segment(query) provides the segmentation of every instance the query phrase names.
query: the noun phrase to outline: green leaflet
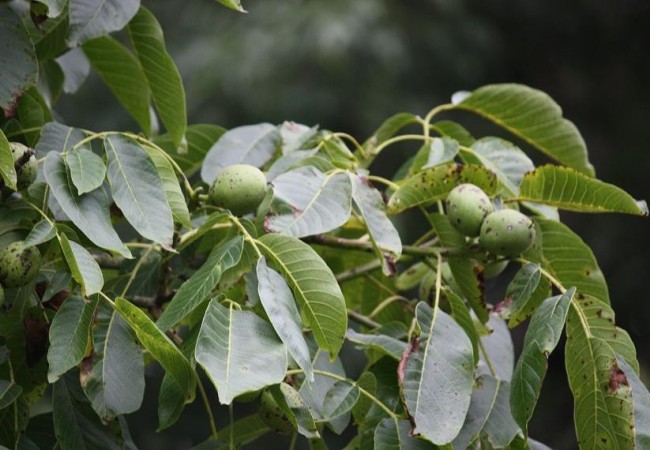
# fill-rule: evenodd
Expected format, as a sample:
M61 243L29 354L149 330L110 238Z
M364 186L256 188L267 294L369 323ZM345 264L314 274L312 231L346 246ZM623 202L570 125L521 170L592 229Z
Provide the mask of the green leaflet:
M306 324L312 328L316 341L321 349L329 352L332 358L337 354L342 344L347 326L347 312L344 298L337 282L329 268L312 248L296 238L274 234L266 234L255 242L266 256L270 264L276 267L283 275L289 286L292 290L304 316L307 320Z
M151 12L145 6L142 5L128 25L130 39L149 85L157 110L176 148L186 146L184 142L187 125L187 118L185 92L179 72L173 60L166 50L163 33L159 23Z
M197 341L195 356L197 363L203 367L216 388L221 404L231 404L234 398L244 393L256 391L270 385L279 383L285 377L287 366L287 349L278 338L270 324L251 312L226 308L213 299L206 310Z
M86 42L83 46L83 50L90 63L118 100L135 120L146 136L151 135L151 120L150 113L151 91L140 62L126 47L110 36L103 36Z
M590 176L594 176L594 169L588 160L586 147L583 138L573 123L563 118L561 108L546 94L538 90L518 84L495 84L482 87L474 91L461 102L454 106L458 109L469 110L490 120L561 163Z
M461 183L471 183L476 185L489 195L493 195L496 191L497 184L495 175L481 166L473 165L467 165L461 166L453 163L432 167L407 178L393 194L388 202L387 209L388 214L395 214L416 206L425 206L439 200L443 200L454 187Z
M551 205L563 209L582 212L609 212L624 213L648 216L648 208L645 201L636 201L623 190L615 186L590 177L569 168L550 165L545 165L526 174L521 183L519 199Z

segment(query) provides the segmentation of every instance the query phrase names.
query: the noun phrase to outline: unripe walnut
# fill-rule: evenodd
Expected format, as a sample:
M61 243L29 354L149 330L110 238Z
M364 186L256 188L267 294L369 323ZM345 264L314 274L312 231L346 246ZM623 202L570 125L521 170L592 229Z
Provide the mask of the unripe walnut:
M24 241L18 241L9 245L0 252L0 283L5 287L12 288L25 286L34 279L38 272L40 267L41 257L39 250L34 246L24 247Z
M237 164L225 168L218 176L210 188L209 193L209 199L212 204L228 209L235 215L242 215L254 211L264 198L266 194L267 184L265 175L257 168L251 165Z
M480 232L479 243L484 249L496 255L513 256L520 254L529 248L533 243L535 239L535 229L532 220L525 215L515 210L509 209L503 209L492 213L487 216L483 222Z
M20 190L24 189L31 185L36 178L37 174L37 168L38 164L35 157L32 149L18 142L11 142L10 145L17 176L17 189Z
M263 422L273 430L281 434L287 434L293 431L294 429L293 425L273 396L271 392L265 389L260 396L260 407L258 412Z
M484 219L494 208L489 198L483 190L472 184L467 183L456 186L448 195L446 202L448 216L453 226L467 236L474 237L478 236Z

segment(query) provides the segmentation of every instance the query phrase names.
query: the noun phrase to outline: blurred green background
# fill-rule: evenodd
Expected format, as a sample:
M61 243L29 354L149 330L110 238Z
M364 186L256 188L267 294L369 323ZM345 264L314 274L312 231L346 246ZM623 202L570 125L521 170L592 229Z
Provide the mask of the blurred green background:
M249 14L237 14L210 0L170 1L143 1L161 21L170 51L180 68L186 89L190 123L208 122L228 127L261 122L279 123L289 120L349 133L363 140L388 116L401 110L424 115L431 107L449 100L452 93L496 82L520 82L548 92L563 108L565 114L583 133L599 178L622 187L636 197L650 199L650 26L650 3L641 0L541 1L467 0L250 0L244 4ZM647 286L650 279L650 229L648 220L635 217L563 214L563 218L593 249L608 280L618 323L632 334L645 372L650 368L650 297ZM562 346L551 357L549 373L531 429L531 435L556 449L576 449L572 419L572 402L564 375ZM203 411L198 403L189 407L177 426L155 435L158 373L152 370L147 388L152 403L130 417L134 437L141 449L186 449L209 434ZM134 129L134 125L96 76L92 75L78 94L61 99L57 110L67 124L94 129ZM379 159L377 171L389 173L398 161L416 150L416 146L404 146ZM270 436L255 448L286 448L289 441ZM469 125L472 130L493 131L482 122L470 119ZM218 423L227 424L227 410L218 410ZM332 448L341 448L341 442L329 437ZM346 349L347 355L359 356L354 349Z

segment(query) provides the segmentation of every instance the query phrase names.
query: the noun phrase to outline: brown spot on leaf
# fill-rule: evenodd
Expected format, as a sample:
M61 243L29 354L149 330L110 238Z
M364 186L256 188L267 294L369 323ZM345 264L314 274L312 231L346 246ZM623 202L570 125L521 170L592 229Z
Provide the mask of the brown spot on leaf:
M615 363L610 371L609 380L609 389L610 393L616 393L621 385L629 386L629 383L625 374Z

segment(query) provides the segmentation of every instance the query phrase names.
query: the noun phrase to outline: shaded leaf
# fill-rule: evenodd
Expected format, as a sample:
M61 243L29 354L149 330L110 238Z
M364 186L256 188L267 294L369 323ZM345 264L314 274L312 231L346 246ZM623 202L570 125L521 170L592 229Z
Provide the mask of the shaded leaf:
M535 218L537 242L541 244L541 249L536 250L535 246L525 254L526 258L538 263L565 286L575 286L579 293L597 298L609 304L609 295L607 285L603 274L599 267L592 251L579 236L562 223L542 218Z
M394 359L399 361L407 347L408 344L393 337L381 334L365 334L359 333L352 329L348 329L345 338L354 343L378 350Z
M386 214L386 209L384 201L380 192L372 186L368 179L362 176L349 173L352 186L352 197L354 205L365 221L372 242L382 262L383 274L390 275L394 274L395 269L394 265L401 255L402 249L401 239L397 230Z
M286 346L289 353L297 364L305 373L309 381L313 381L312 365L308 346L303 335L300 316L292 292L284 279L276 272L268 267L265 258L261 257L258 261L256 271L258 285L257 289L259 298L270 321L277 334Z
M320 348L329 352L332 357L337 354L342 344L347 326L347 311L344 298L339 286L330 269L313 249L306 244L296 238L274 234L268 234L261 237L256 243L269 260L283 275L289 286L292 290L306 320L306 324L312 328L316 341Z
M509 313L510 315L508 325L511 328L519 324L533 314L533 313L542 302L551 296L551 284L546 278L542 277L537 285L536 289L531 294L525 302L516 306L514 304L512 309Z
M58 380L53 386L52 397L54 429L58 444L60 448L80 450L91 450L95 449L110 450L123 450L124 440L119 424L115 420L105 425L101 423L99 418L87 402L76 377L71 374Z
M430 124L431 128L442 136L446 136L457 141L461 146L470 147L474 143L475 139L465 127L456 122L448 120L441 120Z
M104 281L101 269L99 265L88 251L81 245L73 241L69 241L66 235L62 233L59 239L63 254L74 279L80 285L85 296L89 296L100 292L104 284Z
M397 113L384 121L368 140L364 143L364 147L372 152L373 149L395 135L399 130L408 125L417 122L418 117L411 113Z
M439 309L433 309L425 303L419 302L416 308L416 317L421 333L419 337L412 341L404 355L398 370L398 375L403 396L409 415L415 423L414 433L419 434L438 445L446 444L452 441L460 430L469 407L473 381L473 352L471 342L460 326L449 316Z
M257 413L238 420L220 430L220 435L225 438L217 439L212 438L192 448L191 450L230 450L231 447L229 437L233 435L233 443L236 445L244 445L251 442L267 433L271 430Z
M455 281L459 288L461 293L468 303L480 321L484 323L488 321L488 312L485 297L485 288L484 284L478 275L476 263L474 260L465 257L457 256L450 256L448 259L448 264Z
M617 354L617 362L625 377L625 381L631 388L634 405L635 437L636 449L642 449L650 447L650 394L645 386L636 373L633 367L628 364L623 357Z
M319 432L308 406L297 391L288 384L283 382L276 386L269 388L273 398L277 403L281 410L286 416L299 433L309 439L316 439L320 438Z
M149 10L142 6L129 23L128 28L130 39L149 85L155 105L162 121L177 148L182 145L187 126L187 118L185 92L179 72L173 60L166 50L163 33L159 23Z
M48 382L52 384L58 380L63 374L80 363L86 352L88 345L90 325L93 318L97 304L97 297L87 302L80 296L73 295L64 301L51 322L49 333L50 346L47 353L48 367Z
M437 201L446 198L447 194L457 185L463 183L472 183L484 190L489 195L494 195L496 188L496 176L481 166L471 165L462 166L452 163L434 167L427 169L407 178L393 194L388 202L387 209L390 214L394 214L416 206L425 206Z
M108 160L107 178L110 184L114 201L129 222L142 236L160 244L166 248L171 247L174 229L172 213L166 198L162 180L149 156L137 142L125 136L115 135L106 137L104 145Z
M304 167L280 175L274 181L274 195L292 206L293 213L268 216L265 220L265 230L296 237L302 237L324 233L332 230L344 224L348 219L351 213L351 190L350 181L347 175L342 173L334 173L326 175L311 167ZM295 188L300 185L300 189Z
M139 0L70 0L69 5L70 13L70 33L67 41L72 48L86 41L108 33L122 29L137 12L140 2Z
M537 288L541 278L541 270L538 264L529 263L523 266L517 273L508 286L506 292L506 298L511 299L512 304L511 308L513 314L516 314L523 309L526 304Z
M278 338L270 324L258 317L253 313L224 307L217 301L211 301L206 311L196 345L195 356L197 363L203 367L218 391L220 404L230 404L234 398L247 392L256 391L266 386L279 383L284 378L287 367L287 355L285 346Z
M522 352L515 368L512 380L510 403L513 417L527 436L527 425L532 415L540 394L547 367L547 360L551 352L555 349L562 333L571 301L575 292L575 287L561 295L550 298L544 301L533 315L529 324L524 341Z
M273 156L280 141L280 134L276 126L266 123L242 126L226 131L209 150L201 168L201 179L210 186L224 168L236 164L247 164L260 168Z
M135 120L146 135L151 135L151 122L150 109L151 93L147 79L138 59L122 44L110 36L103 36L86 42L83 46L83 50L93 68L123 106Z
M22 391L22 387L18 385L11 381L5 380L0 380L0 410L6 408L12 404L21 395Z
M35 148L37 158L45 158L49 152L56 152L58 153L71 151L70 150L86 137L83 131L79 129L66 126L56 122L49 122L42 127L40 139Z
M330 420L340 416L352 410L359 398L360 394L358 387L353 382L341 381L337 381L334 385L330 387L326 394L322 412L323 416L323 420Z
M60 154L55 152L49 152L44 163L43 171L52 194L62 209L72 222L98 247L117 252L126 257L131 257L130 252L121 240L111 225L108 198L103 189L98 189L92 192L79 196L69 180L65 164Z
M456 294L452 291L446 291L445 294L450 305L450 314L456 322L465 332L469 338L472 344L475 366L478 362L480 356L479 351L479 336L469 309L461 297Z
M145 313L125 299L118 297L115 301L114 306L135 332L139 340L149 352L173 378L188 400L193 398L196 380L194 371L190 363L164 332L160 331Z
M119 314L109 307L101 304L98 309L98 314L94 320L92 332L93 344L93 353L83 361L80 377L81 385L95 411L104 421L109 420L118 415L131 413L139 409L143 400L145 387L143 355L138 345L132 330Z
M413 436L411 432L411 425L408 420L398 420L391 418L385 418L377 425L374 435L374 446L375 450L432 450L436 447L431 443L425 440Z
M490 120L561 163L593 177L594 169L588 160L586 147L583 138L573 123L563 118L561 109L547 94L523 85L515 84L495 84L482 87L474 91L461 102L455 105L456 108L472 111Z
M184 318L203 302L217 285L224 271L236 265L240 260L243 249L243 238L238 236L217 247L204 263L188 280L183 283L155 324L161 330L167 330Z
M526 174L521 183L519 199L555 206L561 209L584 212L610 212L627 213L637 215L648 215L648 208L645 201L637 201L623 190L613 185L595 179L569 168L550 165L546 165Z
M20 19L8 5L0 3L0 40L3 44L3 49L0 55L0 67L3 67L3 75L0 81L0 107L6 112L14 109L17 99L31 86L35 84L38 76L38 65L34 46L27 30Z

